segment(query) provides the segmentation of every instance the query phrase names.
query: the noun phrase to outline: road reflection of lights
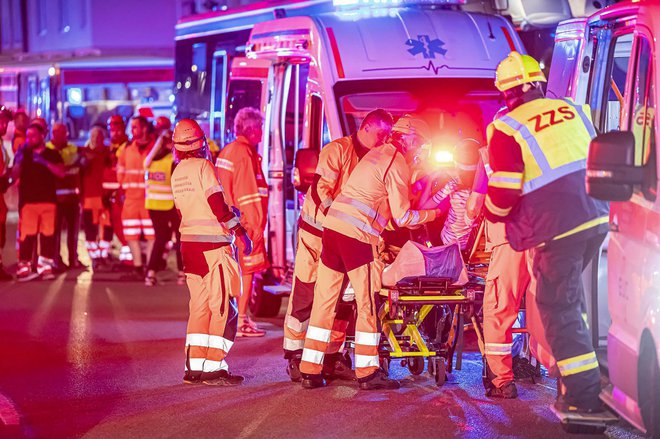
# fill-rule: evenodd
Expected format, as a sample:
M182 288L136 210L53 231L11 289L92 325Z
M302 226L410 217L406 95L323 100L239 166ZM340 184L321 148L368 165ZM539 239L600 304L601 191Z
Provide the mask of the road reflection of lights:
M63 283L65 278L62 276L54 280L48 287L45 295L38 308L34 314L29 324L29 332L32 337L40 337L49 318L54 305L58 297L63 290Z
M82 379L89 370L92 362L91 353L91 338L89 332L90 323L88 313L89 299L92 283L90 282L92 274L91 272L83 272L78 276L76 284L74 288L71 310L70 326L69 337L67 345L67 360L74 365L74 370L80 374L75 378Z

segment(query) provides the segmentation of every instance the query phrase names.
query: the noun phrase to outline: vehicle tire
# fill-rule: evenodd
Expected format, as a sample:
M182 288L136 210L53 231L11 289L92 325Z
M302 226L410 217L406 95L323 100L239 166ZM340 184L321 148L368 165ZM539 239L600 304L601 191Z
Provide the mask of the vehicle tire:
M424 358L422 357L413 357L408 359L408 370L409 370L411 374L416 376L422 374L424 370Z
M642 338L640 350L638 370L638 381L639 405L643 421L647 431L648 436L652 438L660 438L660 368L658 364L658 356L651 335L645 334Z
M437 358L435 361L435 381L437 386L440 387L444 385L446 381L446 365L443 358Z
M253 291L250 299L249 306L251 313L256 317L276 317L279 313L282 300L282 296L269 293L264 290L264 280L262 276L256 275L253 282Z

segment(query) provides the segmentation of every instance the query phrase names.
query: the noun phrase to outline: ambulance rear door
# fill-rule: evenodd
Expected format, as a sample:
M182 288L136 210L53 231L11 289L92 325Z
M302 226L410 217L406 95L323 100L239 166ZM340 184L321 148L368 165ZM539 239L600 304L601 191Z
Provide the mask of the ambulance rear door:
M586 17L565 21L559 24L556 31L555 44L548 80L547 93L548 97L557 98L569 97L580 103L585 103L587 84L593 58L593 40L588 37L588 25Z

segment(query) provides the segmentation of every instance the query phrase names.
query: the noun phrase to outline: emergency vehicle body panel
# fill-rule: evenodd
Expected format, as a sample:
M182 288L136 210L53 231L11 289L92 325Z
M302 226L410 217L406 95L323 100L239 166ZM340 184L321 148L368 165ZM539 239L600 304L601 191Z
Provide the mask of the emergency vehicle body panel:
M264 146L264 162L269 164L270 201L269 216L270 253L274 267L291 267L294 255L293 245L300 198L293 193L290 174L295 152L299 147L318 150L328 141L356 131L363 117L374 108L385 108L397 116L407 113L421 113L443 136L450 147L460 138L473 137L485 142L485 128L501 105L493 80L497 63L513 49L525 52L512 26L501 17L455 11L407 7L399 8L370 9L369 16L353 12L326 13L311 17L292 17L255 24L246 51L248 58L273 61L269 80L272 88L266 119L270 126L270 144Z
M644 168L644 184L635 187L630 202L611 202L611 231L607 254L607 292L597 294L602 299L607 298L611 322L607 337L607 366L613 389L602 397L624 418L640 429L651 428L644 423L655 422L655 433L660 428L658 414L659 395L655 395L655 419L640 407L650 407L654 385L651 381L660 366L660 290L658 275L660 264L660 200L656 199L659 168L655 143L660 133L656 116L660 95L660 67L655 39L660 35L660 2L652 0L645 3L626 2L603 10L584 21L571 20L558 27L555 53L548 89L559 96L568 95L578 102L590 104L596 128L602 133L619 130L632 132L635 139L635 165Z

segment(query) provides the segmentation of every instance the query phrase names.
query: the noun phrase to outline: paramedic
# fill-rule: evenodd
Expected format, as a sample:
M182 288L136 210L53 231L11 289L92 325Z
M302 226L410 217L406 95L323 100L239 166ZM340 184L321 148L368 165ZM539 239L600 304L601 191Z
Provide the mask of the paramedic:
M314 180L305 197L298 223L298 240L292 292L289 301L284 327L284 347L285 357L288 361L287 371L292 381L297 382L301 380L299 367L314 296L314 290L321 248L322 228L323 220L332 202L342 189L359 160L370 150L383 144L389 137L393 123L391 115L386 110L378 109L367 114L355 134L338 139L327 144L321 150ZM342 354L342 348L345 338L346 329L353 314L353 308L349 305L339 301L330 344L326 353L323 370L324 375L339 378L355 379L349 361Z
M253 244L252 254L248 255L239 254L239 261L242 273L243 291L239 300L238 337L260 337L265 335L265 331L261 329L248 316L248 307L253 287L253 274L264 271L269 265L265 247L264 235L267 221L268 205L268 186L262 170L261 159L256 146L262 141L263 131L263 116L256 108L246 107L238 111L234 123L234 131L237 139L221 150L216 162L218 176L226 195L228 204L239 209L241 222Z
M225 358L233 344L237 329L237 312L235 298L240 295L241 283L239 267L233 257L232 244L234 236L238 237L243 254L250 255L251 243L239 220L225 202L222 187L217 179L204 133L195 120L183 119L176 125L173 136L177 165L173 172L171 180L175 206L181 217L181 246L187 283L190 292L189 315L186 340L186 360L184 382L191 384L202 382L207 385L228 386L240 384L245 379L241 376L230 374Z
M488 128L489 161L493 172L485 199L486 215L490 221L505 223L506 237L515 251L533 249L533 273L536 283L536 303L544 323L545 332L561 375L561 384L555 409L564 413L590 413L603 411L599 400L600 386L599 367L586 323L581 314L584 299L581 276L584 267L597 253L608 229L608 204L588 197L585 188L585 165L588 146L595 133L587 106L578 106L571 101L545 98L539 83L547 81L537 62L529 56L511 52L497 67L495 85L503 94L509 113L493 121Z
M348 280L354 289L358 308L355 338L355 358L356 374L362 390L399 388L398 381L389 379L387 375L379 366L378 349L380 334L378 329L374 293L379 290L380 276L379 263L374 256L380 235L391 219L400 227L409 227L423 224L436 218L437 210L410 210L409 191L411 172L409 164L417 150L426 142L430 135L427 122L405 114L394 125L390 142L368 152L355 168L341 192L332 203L323 223L322 248L310 321L307 331L300 369L303 379L302 384L306 389L326 386L325 381L321 375L324 357L330 343L337 303L340 298L343 285Z

